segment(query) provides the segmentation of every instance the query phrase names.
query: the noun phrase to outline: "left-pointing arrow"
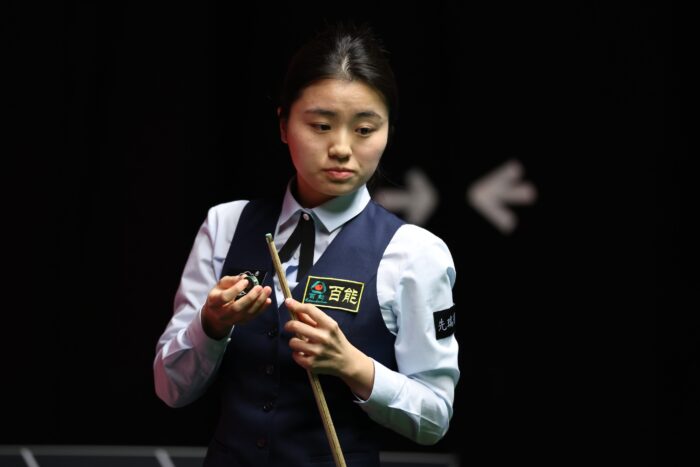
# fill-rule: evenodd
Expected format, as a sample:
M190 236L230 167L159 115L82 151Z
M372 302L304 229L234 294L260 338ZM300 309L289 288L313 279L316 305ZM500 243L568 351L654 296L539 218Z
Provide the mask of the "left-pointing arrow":
M476 181L467 189L467 202L498 229L505 234L511 234L517 224L517 219L514 213L508 208L508 204L528 205L534 203L537 196L537 192L533 184L519 180L523 174L523 168L520 162L513 159L505 163Z

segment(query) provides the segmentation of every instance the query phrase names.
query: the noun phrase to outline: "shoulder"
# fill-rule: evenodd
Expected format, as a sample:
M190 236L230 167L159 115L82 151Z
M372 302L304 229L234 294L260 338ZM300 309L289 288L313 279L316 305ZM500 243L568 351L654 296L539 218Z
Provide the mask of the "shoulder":
M451 282L454 282L455 271L454 260L447 244L437 235L422 227L412 224L403 224L396 232L388 247L386 252L399 259L402 264L401 269L405 271L411 270L435 274L446 274L451 277Z
M370 201L366 208L373 220L382 222L396 226L400 226L405 224L405 221L398 217L397 215L390 211L380 204L373 200Z
M238 219L246 205L248 204L249 200L237 200L218 204L209 208L207 215L207 220L210 222L219 222L222 220L229 220L233 218Z
M398 243L411 250L418 251L427 248L433 250L439 250L451 256L448 246L439 236L424 228L414 224L405 223L398 228L394 237L391 243Z
M248 204L248 200L237 200L235 201L221 203L213 206L208 209L207 215L202 227L206 231L215 239L231 239L244 208Z
M451 264L452 258L446 243L441 238L430 231L417 225L408 223L372 199L368 207L371 211L372 220L390 226L396 229L394 234L389 244L388 249L398 252L402 251L409 255L415 255L422 256L426 253L428 254L441 252L441 256L447 256Z

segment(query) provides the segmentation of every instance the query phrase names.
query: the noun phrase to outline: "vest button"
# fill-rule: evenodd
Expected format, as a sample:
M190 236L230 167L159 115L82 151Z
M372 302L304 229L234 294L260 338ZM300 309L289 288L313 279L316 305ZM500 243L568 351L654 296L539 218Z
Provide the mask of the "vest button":
M273 338L277 336L278 334L278 330L277 328L273 328L269 330L267 334L269 336L267 337Z
M256 446L260 449L262 449L266 447L267 443L267 439L263 437L259 438L258 438L256 442Z
M265 372L267 375L271 375L273 374L275 369L274 365L270 364L269 364L265 366Z
M263 406L263 410L266 412L268 412L272 410L274 406L274 403L272 402L266 402Z

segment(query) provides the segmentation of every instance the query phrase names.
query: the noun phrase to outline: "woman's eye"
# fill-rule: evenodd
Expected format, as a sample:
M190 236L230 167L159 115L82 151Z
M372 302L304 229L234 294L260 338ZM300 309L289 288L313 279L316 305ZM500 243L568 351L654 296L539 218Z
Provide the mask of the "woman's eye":
M362 127L357 129L358 133L363 136L367 136L371 134L374 130L373 128L366 127Z
M312 128L313 126L316 130L323 131L328 131L331 129L330 125L326 124L320 124L316 123L318 124L312 124Z

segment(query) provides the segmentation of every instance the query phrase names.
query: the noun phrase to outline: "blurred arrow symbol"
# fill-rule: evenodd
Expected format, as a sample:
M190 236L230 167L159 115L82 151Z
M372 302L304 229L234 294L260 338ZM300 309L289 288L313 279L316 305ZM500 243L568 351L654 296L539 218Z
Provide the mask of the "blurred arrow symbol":
M377 191L374 196L375 201L382 205L387 209L396 213L404 213L406 221L417 225L423 225L431 216L438 202L439 196L437 192L424 172L417 168L412 168L407 171L405 175L405 181L406 189L382 189Z
M529 205L534 203L537 197L537 193L533 184L520 180L524 172L522 164L518 160L511 159L491 172L474 182L467 190L467 202L498 229L502 234L511 234L517 225L517 218L507 205Z

